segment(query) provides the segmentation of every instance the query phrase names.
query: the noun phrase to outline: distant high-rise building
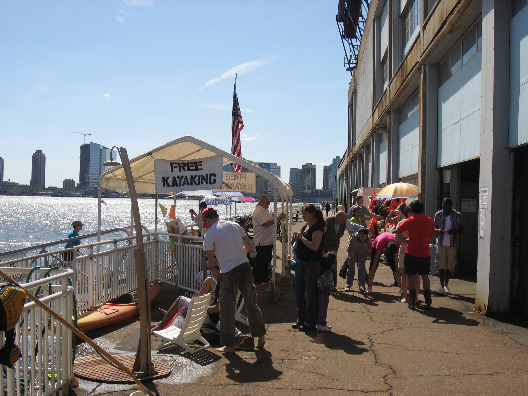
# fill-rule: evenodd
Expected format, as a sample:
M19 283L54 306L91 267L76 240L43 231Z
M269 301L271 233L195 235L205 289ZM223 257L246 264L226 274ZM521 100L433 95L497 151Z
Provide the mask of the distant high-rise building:
M273 200L273 188L272 184L261 176L257 174L256 179L256 194L259 196L263 194L268 194ZM280 178L281 170L280 166L276 163L258 162L254 163L261 168L266 170L276 176Z
M80 146L80 164L79 183L79 187L92 189L94 188L98 188L99 184L99 180L102 173L107 167L101 164L110 159L110 149L99 144L91 142L88 144L84 144Z
M308 163L302 166L303 176L303 189L304 191L308 191L315 190L316 188L316 165L315 165L311 163Z
M72 179L64 179L63 182L63 189L67 191L71 191L75 190L75 181Z
M331 194L332 198L336 198L337 196L337 172L339 165L341 161L341 156L337 156L333 159L332 164L332 170L331 174L332 176L330 186Z
M45 189L45 168L46 158L42 150L36 150L32 157L32 172L30 184L31 187L39 189Z
M332 165L325 165L323 168L323 187L322 189L324 194L326 194L330 195L330 187L332 175L331 173L332 169Z
M0 157L0 184L4 183L3 182L4 176L4 161L2 157Z
M289 182L292 188L294 196L298 196L300 191L303 191L303 187L302 178L303 173L302 169L296 168L290 168L290 171Z

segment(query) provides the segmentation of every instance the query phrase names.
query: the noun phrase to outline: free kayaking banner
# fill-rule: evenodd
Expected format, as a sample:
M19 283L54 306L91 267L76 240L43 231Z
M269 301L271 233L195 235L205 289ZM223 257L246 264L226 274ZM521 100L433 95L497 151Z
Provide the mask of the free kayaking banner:
M187 161L156 160L154 162L156 193L173 193L183 191L189 191L218 188L222 187L223 164L221 155L207 158Z
M223 176L223 183L222 188L218 189L214 189L213 192L221 191L224 192L234 192L249 193L253 194L256 193L256 174L253 172L232 172L224 171Z

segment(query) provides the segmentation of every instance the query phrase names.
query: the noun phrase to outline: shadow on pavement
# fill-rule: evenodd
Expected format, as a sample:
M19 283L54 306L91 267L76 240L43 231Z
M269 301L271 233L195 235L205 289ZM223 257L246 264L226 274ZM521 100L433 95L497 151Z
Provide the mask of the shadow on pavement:
M277 379L282 375L282 371L277 370L273 366L272 353L266 350L256 350L256 360L253 362L248 362L238 355L233 353L228 353L223 356L229 361L226 365L227 378L239 383L267 382Z
M362 303L371 306L377 306L380 302L385 303L390 303L399 302L401 298L399 295L394 294L390 294L375 292L367 294L356 292L344 292L340 291L332 295L335 299L346 302L355 303Z
M480 322L476 320L472 319L465 318L462 312L448 308L444 307L434 307L434 302L432 310L425 310L423 304L417 306L416 310L421 311L424 315L429 317L434 318L433 323L444 324L452 324L468 326L478 326Z
M305 333L312 338L312 342L319 344L322 344L329 349L336 349L341 350L348 354L355 355L359 355L363 353L368 352L368 348L361 347L361 345L366 345L361 341L357 341L345 335L343 335L333 332L321 332L311 331Z

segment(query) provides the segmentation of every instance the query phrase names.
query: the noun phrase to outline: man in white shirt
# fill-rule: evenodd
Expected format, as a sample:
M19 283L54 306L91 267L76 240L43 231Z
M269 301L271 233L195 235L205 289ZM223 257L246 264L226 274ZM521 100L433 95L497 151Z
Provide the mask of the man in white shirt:
M234 352L236 297L239 290L244 300L252 336L259 338L256 347L260 349L264 348L266 331L262 313L257 303L256 289L252 279L251 269L247 257L247 252L254 250L253 246L242 227L236 223L228 221L220 220L218 214L215 209L208 207L202 213L204 222L209 228L204 237L203 245L207 258L207 268L214 269L216 256L220 270L220 293L219 297L220 311L220 340L223 347L216 349L221 352Z
M273 249L273 241L276 235L275 231L273 215L268 210L271 200L268 195L262 194L259 199L258 203L252 215L253 233L253 241L256 248L256 259L253 270L254 280L255 284L267 283L269 280L269 268L272 257ZM277 218L277 223L285 217L285 213L281 213Z
M205 202L200 202L199 205L199 214L198 214L191 208L189 212L191 216L191 220L195 222L198 228L198 236L203 236L204 232L203 228L204 224L201 214L203 210L207 208L207 203Z
M444 198L442 202L442 209L435 214L434 219L435 227L437 234L436 241L437 245L436 266L439 272L439 276L441 285L437 292L443 294L449 292L448 285L451 273L456 269L457 259L456 234L462 233L461 217L460 213L452 209L452 200L449 198Z

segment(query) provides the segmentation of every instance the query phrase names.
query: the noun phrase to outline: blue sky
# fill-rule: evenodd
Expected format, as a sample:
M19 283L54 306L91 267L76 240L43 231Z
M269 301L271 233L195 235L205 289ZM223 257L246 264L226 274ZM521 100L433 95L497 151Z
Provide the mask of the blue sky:
M5 164L4 179L28 185L31 177L31 155L40 148L46 156L46 186L61 186L64 178L79 179L79 147L83 142L83 136L70 131L92 133L85 139L110 147L114 145L125 146L131 158L181 136L190 135L230 152L231 144L231 112L234 74L238 72L237 91L244 122L242 156L253 162L277 162L281 167L281 177L287 181L290 169L311 162L317 165L317 186L322 188L322 167L345 152L347 144L347 97L350 75L343 67L344 52L335 20L338 0L272 0L265 2L253 0L199 1L167 0L17 1L0 1L0 154Z

